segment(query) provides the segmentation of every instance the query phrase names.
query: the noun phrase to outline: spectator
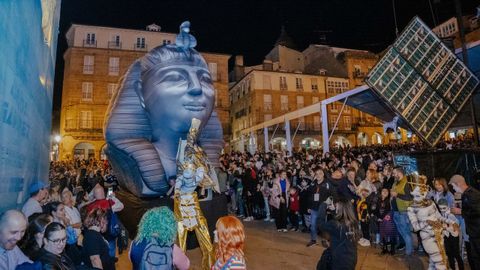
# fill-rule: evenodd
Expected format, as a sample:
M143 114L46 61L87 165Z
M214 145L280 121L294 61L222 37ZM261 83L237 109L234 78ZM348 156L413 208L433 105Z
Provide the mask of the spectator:
M105 191L101 185L97 184L93 190L94 198L95 199L92 203L87 206L87 213L91 212L94 208L99 208L108 212L109 211L118 212L123 210L124 206L122 202L116 198L113 193L108 199L105 196ZM110 256L115 258L116 250L116 238L107 235L107 238L109 245Z
M447 224L444 233L444 245L450 268L456 270L455 263L456 261L458 265L460 270L464 270L464 266L463 259L460 253L459 234L459 224L457 218L450 212L450 208L446 199L442 197L437 203L438 207L443 218L454 222L453 225Z
M360 191L360 199L357 204L357 210L358 220L359 220L362 233L362 238L359 239L358 243L362 246L366 247L370 246L370 212L371 204L370 206L367 200L367 199L370 195L372 191L367 188L362 188Z
M47 187L43 182L37 181L38 182L33 182L29 187L29 191L30 197L25 203L23 206L22 211L26 217L28 219L32 214L37 213L42 213L43 211L41 202L45 200L48 194L48 191L46 187Z
M288 191L290 188L290 183L288 179L287 178L287 174L284 170L280 172L280 177L276 179L276 185L281 188L280 189L280 203L278 211L278 215L275 217L275 221L277 226L277 230L281 230L283 232L287 232L287 215L288 211L287 207L288 201Z
M43 240L44 244L40 254L39 261L43 264L43 269L68 270L75 270L76 268L73 262L64 252L66 244L67 238L67 234L65 228L62 224L56 222L52 222L46 227Z
M357 252L356 241L360 234L358 231L358 223L354 212L352 203L343 199L333 205L333 201L330 197L326 202L321 204L319 208L319 226L322 231L328 234L330 245L324 252L330 253L330 267L322 268L322 258L317 266L317 269L355 269L357 258ZM334 209L335 213L332 219L328 220L327 217L327 206L332 210Z
M219 219L216 224L216 232L218 243L216 253L216 261L211 270L242 270L246 269L246 265L244 255L244 246L245 236L243 224L236 217L230 216L226 216Z
M466 232L469 237L469 241L465 242L466 246L468 259L471 269L480 269L480 192L467 184L463 176L459 175L455 175L450 179L450 183L456 192L462 193L462 203L461 208L455 207L451 209L452 213L457 215L461 214L464 219L466 227Z
M383 188L381 192L381 196L377 203L376 211L375 209L374 214L375 217L379 223L380 238L382 243L382 250L381 254L385 254L389 253L394 256L395 252L395 247L396 243L397 231L395 225L393 221L391 205L391 200L388 188ZM388 250L388 246L390 246L390 250Z
M24 235L27 227L27 220L24 214L16 210L8 210L0 216L0 269L5 270L15 270L17 266L18 266L24 263L32 263L27 256L24 255L24 254L17 245Z
M153 265L159 268L167 264L174 267L179 270L188 270L190 266L190 262L188 258L180 248L175 243L177 235L177 223L171 210L166 207L157 207L149 210L143 215L138 226L138 232L136 238L131 244L130 252L129 256L132 262L133 270L152 269L147 267ZM153 262L148 260L150 252L166 258L166 263L158 262Z
M75 230L70 224L70 222L66 215L65 207L62 203L58 202L51 202L46 205L46 212L53 217L53 221L62 224L65 228L67 234L67 238L66 253L70 259L72 259L76 265L80 264L81 260L81 254L77 246L78 236Z
M74 206L75 202L73 199L73 195L71 191L67 189L65 189L62 193L62 203L64 204L65 214L66 218L67 218L69 223L75 230L77 237L81 234L81 229L82 225L81 216L79 210Z
M453 194L449 191L446 179L444 178L435 178L433 182L434 188L434 190L431 190L426 197L432 199L438 206L438 202L442 199L444 199L447 201L448 205L449 208L454 207L454 202L455 200Z
M332 197L335 193L334 188L330 181L326 179L323 171L320 167L315 170L315 176L312 183L309 193L311 197L310 200L310 206L308 211L310 214L310 242L306 244L308 248L309 247L317 244L317 233L318 209L321 203L325 201L328 197Z
M109 247L102 234L106 232L108 224L106 211L100 208L95 208L89 212L83 222L86 229L84 230L83 235L84 236L82 246L82 260L85 265L105 270L115 270L115 265L114 258L109 255Z
M411 227L410 222L408 216L406 212L407 208L412 204L413 198L411 194L411 185L407 183L407 177L405 176L403 168L396 166L393 171L393 175L395 179L395 182L390 193L392 200L392 208L394 212L393 215L395 225L405 244L405 254L408 256L412 255L413 251L413 242L411 232Z
M52 217L47 214L35 214L31 216L31 220L28 226L26 233L19 246L26 256L30 258L32 261L36 261L40 255L40 251L43 246L43 241L45 229L52 221Z
M59 191L61 186L59 181L55 180L50 182L49 192L47 201L50 202L60 202L61 200L61 196Z
M289 191L289 196L290 200L289 205L289 217L291 225L291 231L298 231L299 224L298 217L300 209L299 198L299 194L296 187L291 187Z

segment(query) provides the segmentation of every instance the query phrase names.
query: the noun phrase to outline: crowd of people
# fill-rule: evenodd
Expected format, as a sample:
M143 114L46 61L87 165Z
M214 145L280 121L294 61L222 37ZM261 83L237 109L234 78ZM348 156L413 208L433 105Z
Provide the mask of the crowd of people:
M392 153L423 151L427 149L415 144L361 147L349 148L336 148L324 155L317 151L298 151L289 156L282 152L256 153L252 154L235 152L223 155L221 161L220 185L229 197L229 210L247 222L254 220L274 221L278 232L299 231L310 234L310 241L305 244L309 247L320 244L318 240L320 234L323 246L328 247L319 264L319 269L332 269L331 265L355 265L357 244L366 247L373 245L381 249L380 255L389 254L404 253L408 259L416 252L422 252L421 239L415 251L413 238L418 236L413 232L406 209L413 203L412 185L408 182L404 168L394 165ZM444 178L431 179L431 191L426 196L434 201L441 213L455 219L458 229L455 233L445 233L445 248L451 270L457 264L459 269L464 269L463 255L465 250L472 270L480 265L477 232L480 219L480 194L475 188L468 186L462 176L456 175L449 182ZM444 148L440 148L435 150L458 148L462 148L463 140ZM346 267L340 269L351 269L355 267ZM327 201L331 201L329 209Z
M380 249L380 254L404 253L408 257L422 251L421 244L414 248L414 234L406 210L412 202L412 188L402 167L393 167L393 151L421 149L411 145L398 146L378 146L351 148L335 148L329 153L323 154L318 151L298 151L289 156L282 152L256 153L252 154L236 152L221 155L220 166L216 170L221 192L228 196L230 216L220 218L216 225L216 262L211 269L246 269L246 264L243 250L245 235L241 219L245 222L256 220L274 223L278 232L283 233L300 231L309 234L308 247L322 244L326 249L321 255L317 269L354 269L357 261L357 245L367 247L372 245ZM20 210L8 210L0 216L0 269L115 269L117 254L127 249L134 269L146 269L159 264L149 254L164 254L168 260L164 263L177 269L190 269L190 260L176 244L177 227L174 215L167 207L152 208L145 213L138 225L138 233L130 243L116 215L125 205L113 194L119 186L108 162L91 159L51 163L48 185L41 181L32 183L29 188L30 197ZM444 237L445 248L451 269L464 269L464 248L471 270L480 265L480 192L468 185L462 176L456 175L448 181L443 178L431 179L431 190L428 195L436 204L441 214L456 221L456 229L446 230Z
M48 185L41 181L32 182L28 190L30 195L20 211L11 209L0 215L0 269L12 270L17 269L53 269L57 270L78 269L84 270L95 269L116 270L117 255L128 248L133 269L171 269L186 270L190 268L190 261L183 251L174 243L177 237L177 225L172 211L166 207L159 207L151 209L144 214L138 226L138 233L131 243L116 213L123 211L124 205L115 195L114 191L119 187L107 161L99 161L92 159L64 162L51 162ZM228 216L219 219L216 225L216 237L217 241L216 262L211 269L245 269L243 246L245 236L241 221L235 217ZM230 240L235 236L235 241Z

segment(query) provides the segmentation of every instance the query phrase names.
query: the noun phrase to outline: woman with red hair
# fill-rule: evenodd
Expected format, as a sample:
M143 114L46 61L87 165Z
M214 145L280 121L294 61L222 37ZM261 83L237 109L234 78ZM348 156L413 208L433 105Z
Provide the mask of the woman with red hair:
M213 270L245 270L246 266L243 252L245 236L244 231L244 227L240 220L233 216L224 216L217 221L215 235L217 241L216 260L215 264L210 268Z

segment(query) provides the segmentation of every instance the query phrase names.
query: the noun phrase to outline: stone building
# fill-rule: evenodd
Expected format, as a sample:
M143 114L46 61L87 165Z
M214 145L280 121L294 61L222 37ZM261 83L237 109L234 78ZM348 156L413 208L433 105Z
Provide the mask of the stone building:
M230 111L232 130L232 138L231 142L234 149L243 150L252 140L261 148L264 144L263 130L257 131L253 138L241 136L242 130L304 107L311 105L364 84L364 79L368 73L378 61L378 56L373 53L366 51L334 47L323 45L311 45L302 51L296 50L283 29L274 47L266 56L262 64L248 67L244 66L242 56L236 56L235 66L231 78L236 82L231 85L229 93L231 106ZM339 116L343 103L335 103L328 106L328 114L329 130L336 126L331 142L332 145L361 145L383 143L389 142L389 138L384 138L381 122L376 118L345 105L340 117ZM321 119L320 114L313 114L290 121L292 142L293 148L319 148L321 144ZM284 149L286 145L285 129L283 125L269 127L269 138L271 147L275 149Z
M59 156L61 160L75 157L102 159L105 142L103 136L103 126L105 114L111 98L117 89L120 78L134 61L142 56L148 51L158 46L175 42L176 34L161 32L160 26L154 24L147 26L145 30L137 30L73 24L66 34L68 48L64 55L65 62L60 123L60 130L61 140L59 150ZM216 104L215 109L219 116L226 138L228 138L230 129L229 120L228 87L228 60L231 55L216 53L201 53L207 62L212 75L216 92Z

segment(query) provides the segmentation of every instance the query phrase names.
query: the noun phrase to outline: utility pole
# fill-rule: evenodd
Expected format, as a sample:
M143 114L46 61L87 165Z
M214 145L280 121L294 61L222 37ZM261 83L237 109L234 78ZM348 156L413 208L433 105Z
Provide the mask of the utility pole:
M457 23L459 28L460 38L462 49L462 56L464 64L468 67L469 65L467 48L466 47L465 38L465 34L462 15L461 4L460 0L455 0L455 4ZM474 98L475 90L470 98L470 102L471 116L473 128L475 144L477 146L479 146L479 140L478 125L476 117L474 102ZM479 88L477 87L476 91Z

